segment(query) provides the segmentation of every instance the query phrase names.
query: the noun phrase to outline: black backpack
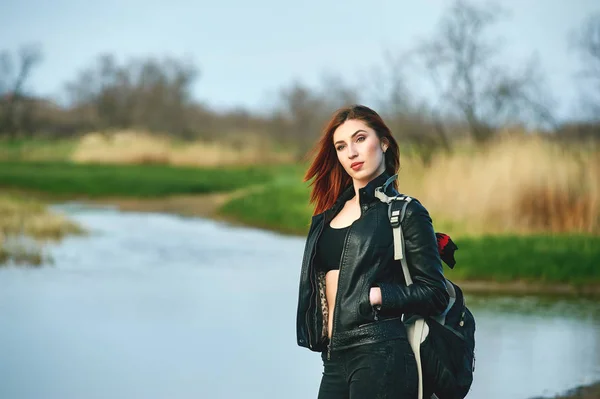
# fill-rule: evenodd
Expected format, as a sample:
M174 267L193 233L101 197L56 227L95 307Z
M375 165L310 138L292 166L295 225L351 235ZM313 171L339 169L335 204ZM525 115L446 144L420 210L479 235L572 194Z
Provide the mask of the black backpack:
M450 303L442 315L434 317L413 316L403 320L407 328L409 339L417 360L419 375L419 399L425 395L441 399L463 399L471 388L475 366L475 318L466 305L463 293L459 286L446 279L446 284L450 297ZM395 258L401 261L407 285L413 284L404 254L404 241L401 224L407 205L414 199L404 195L390 197L385 194L385 190L397 175L393 175L383 186L376 189L375 196L388 204L388 215L393 229ZM459 248L444 234L436 233L439 245L441 240L450 247L447 256L441 256L451 269L454 265L453 251ZM437 245L441 255L443 246Z

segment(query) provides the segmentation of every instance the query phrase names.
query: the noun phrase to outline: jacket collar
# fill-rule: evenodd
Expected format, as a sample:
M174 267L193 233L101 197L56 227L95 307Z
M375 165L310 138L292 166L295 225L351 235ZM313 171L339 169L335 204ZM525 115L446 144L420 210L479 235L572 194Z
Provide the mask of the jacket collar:
M359 203L361 206L370 204L376 201L380 201L374 195L376 188L382 186L388 181L388 186L385 187L385 192L389 195L397 194L391 183L396 179L397 175L392 175L386 171L385 171L373 179L364 187L359 190ZM338 213L340 209L345 203L347 201L353 198L356 194L353 183L351 183L340 195L332 207L327 212L331 218Z

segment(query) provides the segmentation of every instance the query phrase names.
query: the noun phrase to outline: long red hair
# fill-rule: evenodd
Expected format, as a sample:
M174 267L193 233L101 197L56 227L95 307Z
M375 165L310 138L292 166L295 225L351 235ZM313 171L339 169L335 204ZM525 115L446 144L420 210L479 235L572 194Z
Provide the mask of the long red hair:
M389 144L385 154L385 169L391 175L396 173L400 165L398 144L392 135L390 130L379 115L374 110L362 105L355 105L338 109L326 125L321 137L310 154L316 154L304 177L304 183L314 178L310 184L311 188L310 203L315 205L313 216L330 208L335 202L339 196L351 183L352 179L343 168L338 159L333 142L333 134L338 127L348 120L360 120L375 131L380 140L386 138ZM394 181L394 186L397 190L397 181Z

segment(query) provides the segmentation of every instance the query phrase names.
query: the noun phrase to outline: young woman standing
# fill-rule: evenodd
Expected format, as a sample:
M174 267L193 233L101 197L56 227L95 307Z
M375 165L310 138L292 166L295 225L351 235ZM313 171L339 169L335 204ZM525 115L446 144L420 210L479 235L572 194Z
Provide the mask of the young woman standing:
M437 315L444 311L449 302L432 221L426 209L416 200L409 202L402 224L406 257L413 284L406 287L400 262L394 259L393 235L388 216L388 206L374 196L375 188L387 184L387 195L397 194L395 175L399 167L399 148L389 129L378 114L368 107L357 105L338 110L329 121L317 146L316 155L305 176L305 181L312 180L311 202L315 207L306 243L300 278L297 320L297 344L321 353L324 370L318 394L319 399L417 398L418 381L416 362L401 317L406 314Z

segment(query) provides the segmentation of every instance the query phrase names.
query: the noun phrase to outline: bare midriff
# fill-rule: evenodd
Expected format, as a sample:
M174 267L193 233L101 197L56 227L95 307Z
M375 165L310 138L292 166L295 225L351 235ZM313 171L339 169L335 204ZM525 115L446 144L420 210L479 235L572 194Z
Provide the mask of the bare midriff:
M329 270L326 275L326 296L328 307L328 330L327 328L329 339L332 336L333 320L338 281L339 274L339 270Z

